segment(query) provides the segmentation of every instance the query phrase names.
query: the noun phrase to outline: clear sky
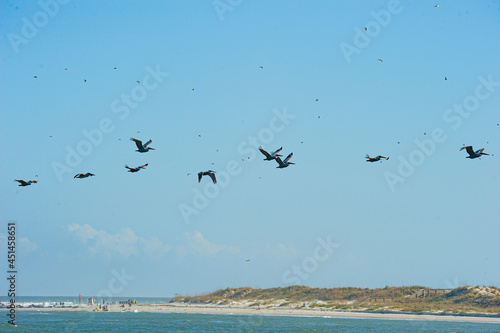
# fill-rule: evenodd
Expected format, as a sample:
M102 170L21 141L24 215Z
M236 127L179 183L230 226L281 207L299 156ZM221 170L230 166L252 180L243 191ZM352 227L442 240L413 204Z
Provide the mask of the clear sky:
M500 286L500 111L500 1L454 1L426 1L92 1L5 1L0 2L0 134L3 142L0 203L2 267L6 267L7 222L17 222L18 295L67 295L168 296L203 293L221 288L247 286L261 288L293 285L379 287L417 284L443 289L465 284ZM293 165L282 170L256 150L259 145L271 152L282 146L284 157L293 152ZM155 151L139 154L130 137L151 141ZM462 145L470 145L491 155L470 161ZM198 183L197 172L214 169L220 181L215 187L206 176ZM389 161L366 163L364 154L389 156ZM124 165L137 166L147 163L147 168L137 173L128 173ZM13 179L35 180L39 183L20 188ZM96 177L74 180L74 174L92 172ZM8 290L6 279L1 279L0 289Z

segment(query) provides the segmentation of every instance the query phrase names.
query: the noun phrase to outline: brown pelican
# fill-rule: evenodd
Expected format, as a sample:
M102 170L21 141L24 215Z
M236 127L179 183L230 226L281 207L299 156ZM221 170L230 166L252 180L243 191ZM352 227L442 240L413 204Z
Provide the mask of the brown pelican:
M78 179L86 178L90 176L95 176L95 174L90 173L82 174L84 173L80 173L76 175L75 174L74 178L80 178Z
M16 179L14 180L18 182L21 184L17 186L28 186L32 184L33 183L37 183L37 181L35 180L30 180L27 182L21 179Z
M460 151L466 148L467 153L470 155L465 158L475 159L473 158L480 158L482 154L483 155L490 155L488 154L483 152L484 148L482 148L476 151L474 151L472 146L465 146L460 149Z
M216 183L215 171L209 170L207 171L203 171L198 173L198 181L200 182L203 176L208 175L212 180L215 185Z
M141 140L135 139L136 138L131 138L130 140L135 142L138 149L138 150L135 151L143 153L150 151L148 150L155 150L154 148L148 147L152 142L152 140L150 140L143 145Z
M265 156L266 156L265 161L269 161L273 160L278 156L284 156L279 154L282 150L282 147L275 151L270 154L261 147L259 147L259 151Z
M366 162L376 162L382 160L388 160L389 158L390 157L386 157L379 155L375 157L370 157L367 153L365 158L367 159Z
M125 165L125 168L129 169L128 172L130 172L134 173L140 171L141 169L145 169L148 165L148 163L144 164L146 165L139 166L135 168L132 168L127 165Z
M284 161L283 162L279 156L276 156L275 160L276 160L279 165L277 168L285 168L289 166L290 165L292 165L296 164L288 161L293 157L293 152L286 157Z

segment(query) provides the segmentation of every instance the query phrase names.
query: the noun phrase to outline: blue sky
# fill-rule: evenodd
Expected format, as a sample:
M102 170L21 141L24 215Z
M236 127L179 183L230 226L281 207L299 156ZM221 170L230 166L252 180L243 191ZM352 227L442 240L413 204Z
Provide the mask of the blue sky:
M76 1L1 1L0 6L0 99L2 140L10 143L2 155L0 244L5 252L7 222L17 222L19 295L44 295L111 294L115 296L167 296L202 293L229 286L272 287L296 284L324 287L344 286L377 287L417 284L440 288L461 285L500 285L499 235L500 73L499 65L500 2L441 1L384 1ZM295 165L280 170L255 149L261 145L270 152L282 146L284 156L292 152ZM470 161L459 148L468 144L493 155ZM130 137L153 141L154 151L138 154ZM196 173L210 169L216 170L220 183L214 187L206 177L198 184ZM364 154L390 156L384 163L365 163ZM38 184L20 188L13 179L38 179ZM149 163L147 168L131 175L123 165L136 166ZM79 172L97 175L86 179L72 179ZM80 155L68 160L70 150Z

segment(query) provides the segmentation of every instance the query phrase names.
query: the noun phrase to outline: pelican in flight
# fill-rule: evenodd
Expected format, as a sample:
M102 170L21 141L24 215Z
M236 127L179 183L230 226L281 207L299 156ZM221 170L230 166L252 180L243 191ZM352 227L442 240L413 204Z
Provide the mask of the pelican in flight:
M466 148L466 150L469 155L470 156L466 156L466 158L474 159L475 158L480 158L482 154L483 155L490 155L488 154L483 152L484 148L482 148L476 151L474 151L472 146L465 146L460 149L460 151Z
M20 183L18 186L28 186L32 184L33 183L37 183L37 181L35 180L31 180L27 181L27 182L21 179L16 179L14 180Z
M130 172L134 173L140 171L141 169L145 169L148 165L148 163L144 164L146 165L139 166L135 168L132 168L127 165L125 165L125 168L129 169L128 172Z
M285 168L289 166L290 165L292 165L296 164L288 161L293 157L293 152L286 157L284 161L283 162L279 156L276 156L275 160L276 160L279 165L277 168Z
M208 175L212 180L215 185L217 183L215 173L217 172L210 170L206 171L203 171L198 173L198 181L200 182L203 176Z
M282 158L282 155L278 154L282 151L282 147L275 151L270 154L261 147L259 147L259 151L267 158L263 159L266 161L274 160L276 157L281 156Z
M76 175L75 174L74 178L80 178L78 179L86 178L90 176L95 176L95 174L90 173L82 174L84 173L80 173Z
M366 162L376 162L382 160L389 160L389 157L386 157L379 155L375 157L370 157L367 153L365 158L367 159Z
M131 138L130 140L135 142L138 149L138 150L135 151L143 153L150 151L148 150L155 150L154 148L148 147L152 142L152 140L147 141L143 146L142 141L134 138Z

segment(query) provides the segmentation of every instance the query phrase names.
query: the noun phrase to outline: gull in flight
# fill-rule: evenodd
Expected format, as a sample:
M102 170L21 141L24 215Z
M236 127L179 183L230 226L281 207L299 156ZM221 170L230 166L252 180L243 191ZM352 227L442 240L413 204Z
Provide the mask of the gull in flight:
M21 179L16 179L14 180L20 183L19 187L20 186L28 186L32 184L33 183L37 183L37 181L35 180L31 180L27 181L27 182Z
M150 151L148 150L155 150L154 148L148 147L152 142L152 140L147 141L143 146L142 141L134 138L131 138L130 140L135 142L138 149L138 150L135 151L143 153Z
M261 147L259 147L259 151L265 156L266 156L265 161L267 160L268 161L273 160L278 156L283 156L279 154L282 150L282 147L275 151L270 154Z
M379 155L375 157L370 157L367 153L365 158L367 159L366 162L374 162L382 160L389 160L389 157L386 157Z
M279 156L276 156L275 160L276 160L279 165L277 168L285 168L289 166L290 165L292 165L296 164L288 161L293 157L293 152L286 157L284 161L283 162Z
M484 148L482 148L476 151L474 151L472 146L465 146L460 149L460 151L466 148L466 150L469 155L470 156L466 156L466 158L474 159L476 158L480 158L482 154L483 155L490 155L488 154L483 152Z
M77 178L81 179L86 178L91 176L95 176L95 174L90 173L82 174L84 173L80 173L76 175L75 174L74 178Z
M144 164L146 165L139 166L135 168L132 168L127 165L125 165L125 168L129 169L128 172L130 172L134 173L140 171L141 169L145 169L148 165L148 163Z
M198 173L198 181L200 182L203 176L204 176L208 175L212 180L215 185L217 183L215 173L217 172L210 170L207 171L203 171Z

